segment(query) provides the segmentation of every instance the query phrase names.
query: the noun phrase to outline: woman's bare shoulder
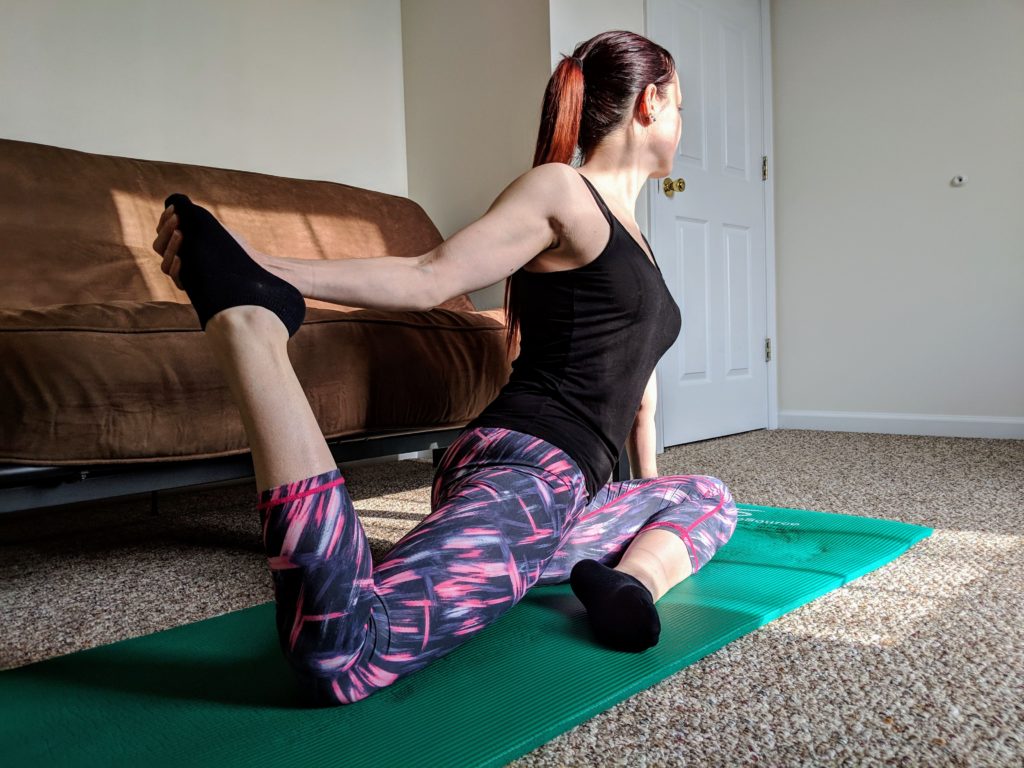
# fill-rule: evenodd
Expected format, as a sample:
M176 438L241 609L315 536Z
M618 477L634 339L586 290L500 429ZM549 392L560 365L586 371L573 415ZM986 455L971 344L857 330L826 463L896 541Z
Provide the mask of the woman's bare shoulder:
M535 166L527 172L537 180L537 187L545 190L553 202L566 202L567 193L571 193L580 182L576 177L580 176L577 170L568 164L552 162Z
M520 187L524 194L538 195L544 197L544 207L548 212L555 230L561 232L577 228L579 224L581 213L585 215L589 210L586 206L588 196L580 173L573 167L564 163L553 162L535 166L520 177L524 182L528 176L530 181Z
M543 196L545 209L555 238L554 242L531 261L526 270L533 272L559 271L579 267L596 257L608 241L608 223L595 203L578 169L564 163L546 163L533 168L523 176L531 176L530 181L521 186L523 193Z

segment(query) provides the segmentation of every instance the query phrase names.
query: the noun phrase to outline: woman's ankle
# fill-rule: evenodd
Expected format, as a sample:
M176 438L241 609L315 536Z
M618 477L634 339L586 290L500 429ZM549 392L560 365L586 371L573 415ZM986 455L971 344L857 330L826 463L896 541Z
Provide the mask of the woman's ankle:
M205 333L228 338L238 336L253 340L274 340L281 336L286 343L288 339L288 330L280 318L272 310L256 305L238 305L222 310L208 320Z
M645 588L651 593L652 599L656 602L661 597L664 592L658 579L651 573L645 569L629 563L625 564L621 563L613 569L632 576L642 583Z

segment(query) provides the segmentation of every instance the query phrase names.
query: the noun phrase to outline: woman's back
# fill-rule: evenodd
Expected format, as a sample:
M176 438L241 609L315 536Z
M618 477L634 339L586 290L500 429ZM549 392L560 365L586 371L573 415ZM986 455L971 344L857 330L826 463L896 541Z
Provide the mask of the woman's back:
M594 218L604 217L604 246L595 258L581 252L577 243L565 238L560 245L580 267L550 271L550 260L543 271L521 268L511 277L518 302L521 340L519 356L513 362L510 378L497 397L466 427L497 426L532 434L558 446L575 459L586 477L590 498L606 482L633 421L652 369L678 335L681 320L679 309L666 286L656 263L610 211L598 192L582 174L572 170L591 195L592 215L581 213L575 201L568 197L565 221L571 221L584 240L593 241Z

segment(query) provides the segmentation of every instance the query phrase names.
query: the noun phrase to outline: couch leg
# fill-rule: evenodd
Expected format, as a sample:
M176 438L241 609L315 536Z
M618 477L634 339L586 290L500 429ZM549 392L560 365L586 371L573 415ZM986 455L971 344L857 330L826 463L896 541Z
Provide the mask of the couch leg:
M151 491L151 501L150 516L159 516L158 499L158 491L154 490L155 491Z

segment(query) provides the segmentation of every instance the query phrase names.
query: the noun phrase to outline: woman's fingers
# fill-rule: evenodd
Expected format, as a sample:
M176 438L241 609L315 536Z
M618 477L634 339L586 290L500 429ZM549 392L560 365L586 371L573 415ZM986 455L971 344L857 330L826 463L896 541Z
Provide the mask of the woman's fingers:
M162 250L163 258L161 269L167 274L171 274L170 269L173 262L178 261L177 252L182 240L182 235L180 231L176 230L172 230L168 236L167 241Z
M179 258L175 256L171 265L169 273L175 284L180 290L184 290L184 289L180 282L179 275L181 266L181 262Z
M177 225L177 216L172 216L167 220L159 231L156 238L153 243L153 248L159 255L164 255L167 249L168 245Z
M163 212L157 225L157 236L152 245L154 251L162 257L161 270L172 278L175 284L180 290L184 290L179 278L181 263L177 254L182 238L182 233L176 229L178 222L178 218L173 211L173 206L168 206Z
M153 250L163 257L162 270L167 274L170 267L171 261L176 255L181 242L182 236L181 232L175 228L177 221L177 216L172 216L164 224L153 244Z
M159 233L167 219L172 215L174 210L173 205L166 207L162 214L157 225L156 230Z
M176 264L179 270L181 267L181 261L178 257L178 249L181 245L181 233L176 228L167 243L167 247L164 251L164 260L160 267L166 274L170 274L177 284L177 271L171 271Z

